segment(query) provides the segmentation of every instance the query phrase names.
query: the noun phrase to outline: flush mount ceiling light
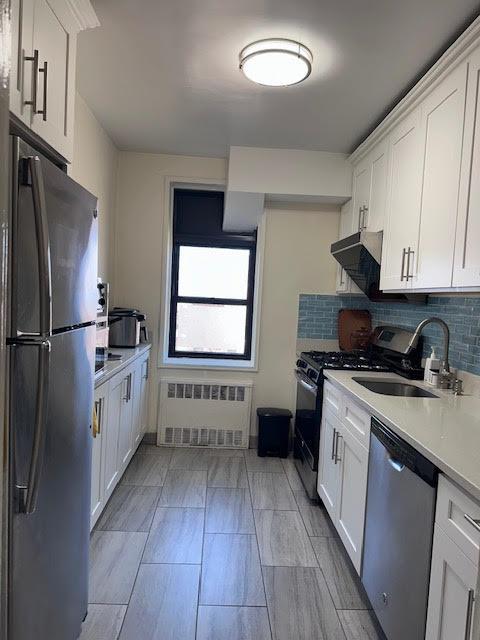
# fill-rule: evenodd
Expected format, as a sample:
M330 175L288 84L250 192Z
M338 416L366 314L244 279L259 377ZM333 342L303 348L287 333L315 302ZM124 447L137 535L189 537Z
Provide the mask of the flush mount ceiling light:
M288 39L265 39L254 42L245 47L239 54L240 68L247 78L258 84L270 86L287 86L297 84L306 79L311 73L313 57L311 51L301 43Z

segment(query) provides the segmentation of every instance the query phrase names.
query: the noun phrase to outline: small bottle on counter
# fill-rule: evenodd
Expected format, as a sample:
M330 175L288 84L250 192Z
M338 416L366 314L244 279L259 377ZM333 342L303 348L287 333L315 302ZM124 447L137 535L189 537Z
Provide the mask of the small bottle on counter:
M435 348L433 346L431 349L431 355L427 358L425 362L424 377L424 381L429 384L433 385L432 372L435 371L438 373L441 363L435 352Z

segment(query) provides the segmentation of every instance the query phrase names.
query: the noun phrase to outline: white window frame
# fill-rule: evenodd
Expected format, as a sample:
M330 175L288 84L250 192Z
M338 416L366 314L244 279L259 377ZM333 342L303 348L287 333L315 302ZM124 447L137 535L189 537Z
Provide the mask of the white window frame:
M257 236L252 333L251 356L249 360L237 360L202 357L204 358L172 357L168 356L171 292L171 272L173 241L173 192L175 188L225 191L225 184L210 179L190 178L183 178L167 176L164 182L164 191L165 195L164 210L168 212L164 219L162 245L163 253L161 287L161 303L158 342L159 346L157 364L158 368L193 369L252 371L258 371L258 360L263 270L263 260L265 241L265 215L262 216L258 229Z

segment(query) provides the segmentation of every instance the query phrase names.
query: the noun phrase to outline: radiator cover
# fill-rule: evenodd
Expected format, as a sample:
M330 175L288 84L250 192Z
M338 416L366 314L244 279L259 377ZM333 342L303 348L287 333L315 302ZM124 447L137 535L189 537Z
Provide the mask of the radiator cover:
M165 446L192 446L218 448L248 448L249 444L252 392L252 382L230 382L215 380L191 380L166 378L160 381L159 408L157 434L157 444Z

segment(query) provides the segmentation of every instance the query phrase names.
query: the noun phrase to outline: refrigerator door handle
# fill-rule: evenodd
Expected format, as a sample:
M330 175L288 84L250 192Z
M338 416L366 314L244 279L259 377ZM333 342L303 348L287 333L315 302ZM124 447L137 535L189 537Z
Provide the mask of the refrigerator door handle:
M38 494L40 476L43 464L43 459L47 421L50 367L50 357L51 345L48 340L31 340L25 339L16 341L15 346L18 348L30 346L39 348L37 385L36 394L35 421L32 449L27 486L17 486L19 497L19 513L31 514L35 512Z
M41 163L38 156L30 156L25 158L31 178L31 184L36 235L39 278L39 332L31 334L17 331L17 337L38 337L45 339L52 335L52 287L51 264L49 234L44 185Z

